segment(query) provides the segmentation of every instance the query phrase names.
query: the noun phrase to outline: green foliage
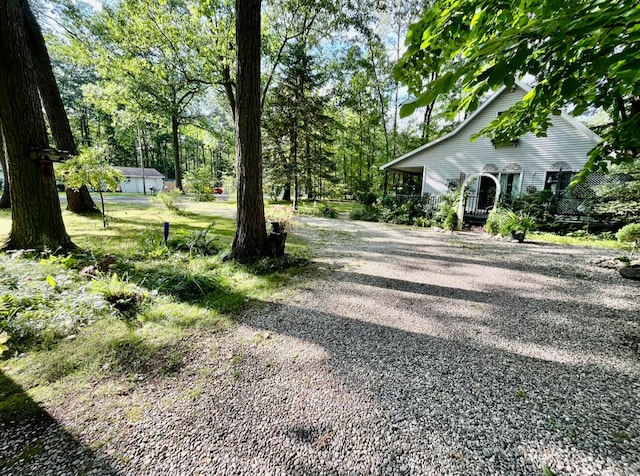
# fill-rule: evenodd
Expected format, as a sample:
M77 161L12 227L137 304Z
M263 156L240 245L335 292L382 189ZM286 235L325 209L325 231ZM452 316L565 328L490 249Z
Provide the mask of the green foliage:
M139 283L139 285L158 293L173 296L183 301L192 302L214 293L221 292L232 292L228 287L225 281L214 269L209 269L208 265L198 260L182 260L176 259L163 264L155 261L138 264L130 270L130 279Z
M545 227L550 227L554 222L554 216L556 212L556 200L551 190L543 190L529 194L524 194L514 200L511 205L511 209L517 212L520 211L532 217L538 224L540 228Z
M196 169L187 171L185 174L185 187L189 194L191 194L196 201L204 201L206 202L215 200L215 184L216 180L209 166L201 166Z
M207 228L191 232L183 230L177 230L168 241L168 245L169 249L177 251L187 251L190 256L209 256L218 254L220 250L220 246L217 239L211 235L214 229L214 224L210 224Z
M461 224L458 222L457 211L460 194L460 190L455 190L441 197L441 199L437 206L437 210L433 213L433 217L434 222L437 226L441 226L446 229L452 231L459 229Z
M176 201L178 197L182 196L182 192L178 189L159 192L156 196L152 197L152 201L164 207L170 211L176 213L181 212L177 205Z
M65 268L65 259L35 261L26 257L10 259L5 256L0 256L0 334L6 333L11 339L1 344L11 351L19 352L27 348L48 348L57 341L73 334L101 319L111 314L109 306L104 300L92 293L87 284L80 278L75 270Z
M407 39L407 51L397 65L395 76L406 85L415 97L414 101L403 106L402 115L407 115L455 88L461 88L463 95L451 104L451 112L475 110L488 91L502 85L512 87L517 79L530 75L536 78L535 88L523 100L492 121L481 133L499 142L519 137L529 131L543 137L550 124L550 115L557 114L566 106L572 105L574 114L579 115L591 107L600 107L609 112L614 121L602 134L604 140L594 148L580 178L590 171L606 171L609 161L621 163L636 158L639 141L637 130L640 119L640 70L638 60L640 10L634 0L605 3L595 0L572 2L565 0L517 2L506 7L503 3L484 0L437 0L410 29Z
M82 149L79 155L71 158L62 164L58 169L58 176L65 186L72 189L77 190L83 186L87 186L100 194L101 202L101 208L104 228L107 226L105 211L105 205L103 197L103 192L108 190L115 191L119 188L119 184L123 177L122 172L108 164L108 147L104 144L100 144L93 147Z
M109 190L116 191L123 176L121 172L108 164L108 147L102 143L93 147L81 149L80 154L68 160L60 165L57 169L57 175L66 187L77 190L83 186L87 186L96 191L101 192Z
M358 199L363 205L371 207L372 206L377 202L378 198L376 194L371 191L368 191L363 193L358 196Z
M617 232L615 236L618 242L625 243L633 243L632 253L635 251L640 243L640 223L633 223L626 225Z
M515 212L508 209L505 214L504 219L501 223L501 233L525 232L535 229L536 223L534 219L529 215L523 212Z
M445 219L443 223L443 227L447 230L454 231L459 229L459 222L457 212L454 208L449 208Z
M403 202L397 202L392 204L391 207L383 207L381 213L381 219L386 222L390 223L399 224L412 225L416 217L424 216L424 211L423 207L412 200L410 200Z
M500 234L504 236L517 232L526 233L535 229L537 225L536 220L531 216L525 212L521 211L514 211L503 207L499 207L490 212L485 227L485 232L492 234Z
M494 235L499 234L502 227L501 223L501 219L504 213L502 208L498 207L490 211L490 212L485 223L484 230L488 233Z
M101 294L107 302L125 318L131 319L135 316L144 300L149 297L148 293L125 278L120 278L116 272L109 276L95 280L90 283L90 289L95 292Z
M374 222L378 222L381 214L380 208L373 205L364 205L355 207L350 211L349 215L350 219L354 220Z
M607 180L608 181L596 188L595 207L595 212L607 216L624 223L631 223L640 221L640 161L635 161L630 163L617 165L612 166Z

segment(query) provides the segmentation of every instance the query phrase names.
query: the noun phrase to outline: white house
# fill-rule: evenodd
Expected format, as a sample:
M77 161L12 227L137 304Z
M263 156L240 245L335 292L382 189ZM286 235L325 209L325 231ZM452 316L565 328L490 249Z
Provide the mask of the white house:
M422 182L422 195L442 195L460 185L466 184L466 189L471 197L475 194L477 208L492 206L496 197L516 197L525 192L562 189L568 185L573 174L581 169L587 161L587 154L602 139L577 120L564 112L558 116L551 116L551 125L545 138L529 133L510 143L502 146L495 146L489 138L481 137L472 142L471 138L486 126L501 113L523 98L531 89L523 83L517 83L511 88L502 87L452 132L382 166L382 170L401 172L420 175Z
M120 191L127 193L142 193L146 190L147 193L156 193L163 190L165 176L154 168L124 167L117 166L115 168L121 171L124 177L120 184Z

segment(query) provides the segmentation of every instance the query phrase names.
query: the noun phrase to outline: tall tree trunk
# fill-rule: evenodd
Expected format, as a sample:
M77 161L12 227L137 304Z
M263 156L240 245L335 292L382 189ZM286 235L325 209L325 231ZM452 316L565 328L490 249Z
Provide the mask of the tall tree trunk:
M262 182L261 138L260 123L260 70L261 52L260 48L261 36L261 0L236 0L236 14L237 76L236 129L236 153L238 186L237 195L237 225L231 253L231 258L244 263L253 258L270 254L266 231Z
M291 182L287 181L284 186L283 191L283 198L282 196L283 201L291 201Z
M52 250L72 248L73 244L65 229L56 188L52 164L42 160L33 160L32 151L46 149L49 145L40 96L39 83L46 76L36 71L42 64L32 56L36 47L30 43L34 38L29 34L31 13L27 0L5 0L0 3L0 121L3 125L9 171L11 176L9 183L12 200L12 225L10 234L4 249L45 248ZM53 86L41 84L42 91L50 91Z
M305 164L306 184L307 198L310 200L315 198L314 195L313 185L312 168L311 139L307 136L305 139Z
M293 174L293 206L294 210L298 210L299 186L299 178L298 155L298 143L297 124L297 120L295 120L290 133L291 148L290 149L290 156Z
M182 176L182 168L180 155L179 132L179 123L177 115L173 114L171 118L172 126L172 140L174 161L174 165L176 184L176 188L183 191Z
M5 144L2 125L0 122L0 164L2 168L4 180L3 187L3 192L0 198L0 209L10 209L11 207L9 180L6 146Z
M73 155L78 153L74 138L51 65L50 59L41 30L31 10L27 9L25 13L25 20L29 46L37 76L37 84L46 113L53 140L56 147ZM79 190L66 189L67 201L67 209L77 213L89 213L98 211L96 206L86 186L82 186Z

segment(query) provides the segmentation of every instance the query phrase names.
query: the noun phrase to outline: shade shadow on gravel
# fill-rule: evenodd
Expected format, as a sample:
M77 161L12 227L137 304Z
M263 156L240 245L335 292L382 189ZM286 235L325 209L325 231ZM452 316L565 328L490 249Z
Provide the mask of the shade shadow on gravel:
M65 475L117 475L116 471L112 468L108 458L95 452L70 433L24 392L23 389L0 371L0 404L2 408L0 415L0 474L18 476L54 474Z

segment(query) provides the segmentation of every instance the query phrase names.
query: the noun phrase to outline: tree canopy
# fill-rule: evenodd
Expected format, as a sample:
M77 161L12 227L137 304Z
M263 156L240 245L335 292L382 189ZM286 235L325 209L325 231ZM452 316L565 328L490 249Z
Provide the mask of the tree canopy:
M408 49L396 67L396 77L406 85L414 96L414 100L404 105L400 114L410 115L417 107L426 106L455 87L462 87L463 94L450 105L451 112L473 111L490 90L502 85L510 87L520 78L532 78L533 90L519 103L491 123L481 133L501 141L532 132L542 137L550 124L549 117L567 107L577 116L592 108L602 108L612 116L612 123L600 133L603 140L591 153L582 175L595 171L607 171L608 161L623 162L637 158L640 148L640 5L634 0L609 2L600 0L521 0L517 2L498 0L438 0L410 30L407 39Z

